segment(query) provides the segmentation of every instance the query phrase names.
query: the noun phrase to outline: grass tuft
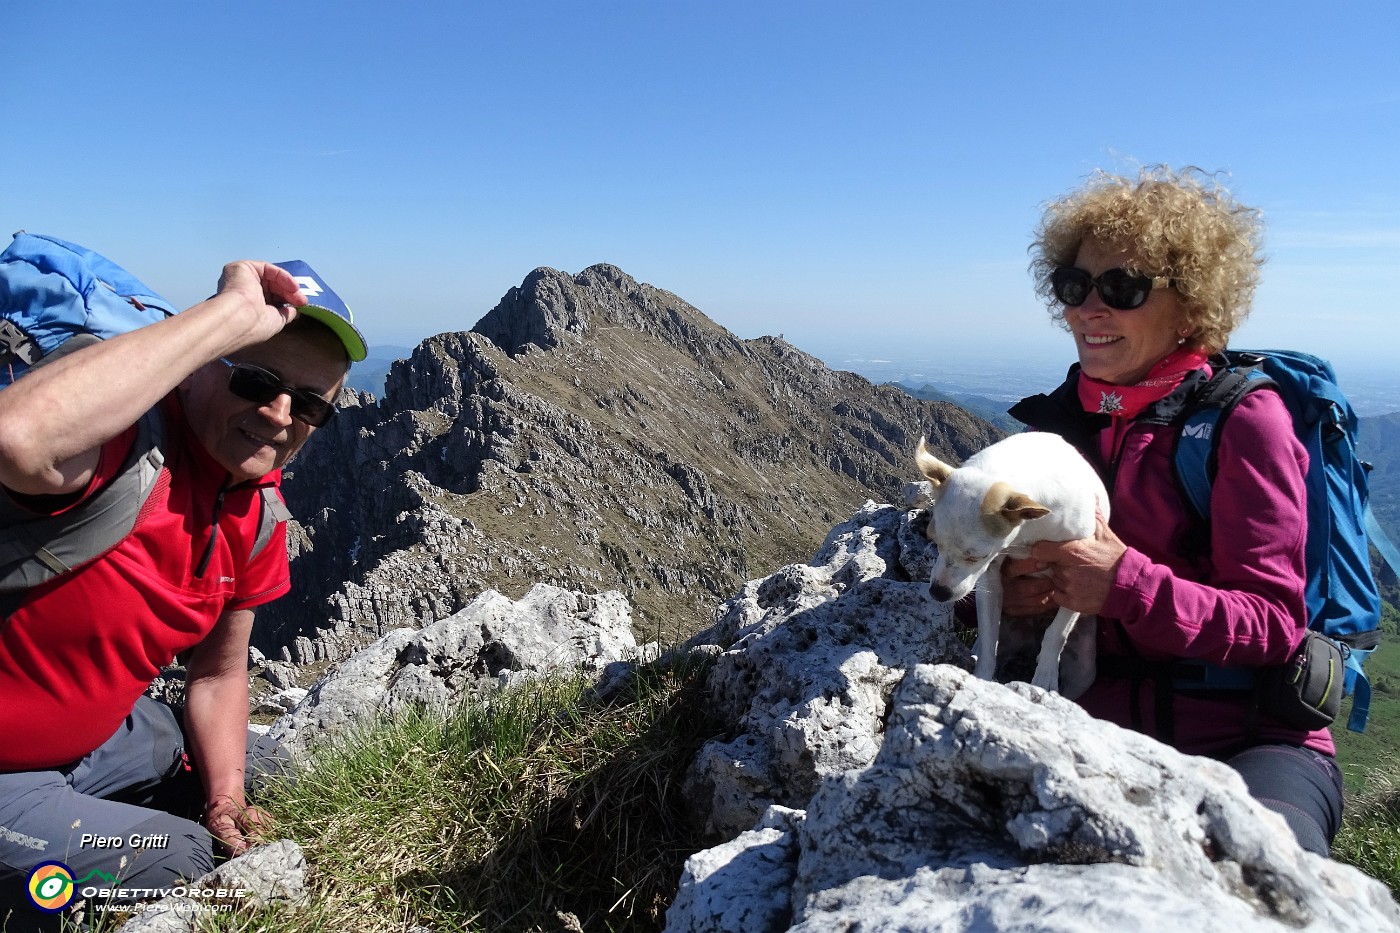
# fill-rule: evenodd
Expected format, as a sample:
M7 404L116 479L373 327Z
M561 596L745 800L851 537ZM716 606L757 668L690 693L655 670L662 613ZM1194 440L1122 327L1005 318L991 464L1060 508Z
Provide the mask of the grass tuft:
M277 817L277 834L301 844L311 868L305 905L209 917L203 929L223 931L403 931L419 926L436 931L659 930L686 857L706 844L680 788L687 766L702 743L720 731L718 723L703 714L703 665L643 667L622 695L599 699L584 678L547 678L466 706L448 718L413 711L376 724L318 756L312 769L270 788L259 802Z
M1395 896L1400 897L1400 759L1391 759L1387 767L1373 771L1365 790L1348 796L1342 827L1333 846L1333 859L1352 865L1386 884Z

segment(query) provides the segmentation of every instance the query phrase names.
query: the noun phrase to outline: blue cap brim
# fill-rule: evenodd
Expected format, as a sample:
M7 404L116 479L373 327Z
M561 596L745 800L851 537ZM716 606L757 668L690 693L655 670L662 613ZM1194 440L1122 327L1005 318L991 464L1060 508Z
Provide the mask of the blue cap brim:
M306 263L300 259L273 263L291 274L296 281L301 292L308 299L308 304L296 310L330 328L342 342L351 362L363 361L367 356L367 347L362 335L354 325L351 311L337 293Z

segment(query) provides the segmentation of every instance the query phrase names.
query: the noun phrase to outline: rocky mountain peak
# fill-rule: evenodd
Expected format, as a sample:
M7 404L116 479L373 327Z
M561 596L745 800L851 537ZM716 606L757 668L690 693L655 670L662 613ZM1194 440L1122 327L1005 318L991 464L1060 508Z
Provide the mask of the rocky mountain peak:
M485 337L510 356L518 355L531 345L545 350L559 346L566 338L579 342L588 338L591 328L620 327L671 338L695 339L699 330L688 326L701 313L671 293L638 282L616 266L598 263L574 275L543 266L533 271L520 286L510 289L501 301L472 328Z
M870 498L891 501L914 475L911 453L921 435L955 463L1001 434L952 404L921 401L827 366L778 338L740 339L670 292L639 283L616 267L598 264L576 274L537 268L467 332L430 337L390 370L383 399L354 395L334 422L317 433L285 474L284 491L298 521L292 532L294 593L261 611L256 643L267 656L300 662L337 659L394 627L419 627L453 614L489 587L516 598L538 582L593 593L617 588L632 602L640 640L673 640L708 625L717 606L747 580L811 554L837 519Z

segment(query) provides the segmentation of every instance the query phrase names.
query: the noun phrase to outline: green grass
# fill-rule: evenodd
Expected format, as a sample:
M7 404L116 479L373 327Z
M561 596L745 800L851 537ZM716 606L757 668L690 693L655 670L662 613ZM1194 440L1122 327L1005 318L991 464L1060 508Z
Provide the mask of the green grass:
M1342 829L1334 843L1333 858L1359 868L1388 885L1394 895L1400 898L1400 641L1395 610L1388 604L1382 622L1383 639L1380 646L1369 658L1365 667L1372 685L1372 700L1366 733L1357 734L1344 728L1352 702L1346 699L1337 723L1333 728L1339 762L1346 780L1345 810Z
M1392 757L1387 767L1373 772L1364 791L1347 795L1343 827L1333 845L1333 858L1354 866L1386 884L1394 896L1400 897L1400 758Z
M311 772L273 788L259 801L278 818L277 835L300 843L311 867L309 899L300 907L211 916L203 929L225 931L402 931L420 924L435 931L659 930L686 857L705 846L680 789L685 769L704 740L719 732L700 697L703 669L644 669L627 695L602 706L590 699L584 679L543 681L464 709L452 718L409 715L381 724L317 759Z

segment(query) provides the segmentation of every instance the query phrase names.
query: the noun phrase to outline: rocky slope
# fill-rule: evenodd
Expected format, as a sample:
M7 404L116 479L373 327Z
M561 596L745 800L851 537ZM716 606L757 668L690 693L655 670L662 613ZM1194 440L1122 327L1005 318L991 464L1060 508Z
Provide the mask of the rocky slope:
M954 405L922 401L826 365L777 338L741 340L671 293L637 282L613 266L597 265L575 275L538 268L466 333L447 333L427 340L390 371L383 400L348 392L340 418L320 431L288 470L283 489L298 521L291 528L294 592L261 612L254 645L269 657L302 663L339 659L397 626L418 627L453 614L488 587L515 598L539 582L595 593L615 589L628 596L639 640L674 641L711 623L716 607L747 580L810 554L834 523L868 497L890 500L913 474L911 453L922 433L945 459L960 460L1001 434Z
M694 640L724 647L709 677L710 702L731 727L697 756L689 783L696 807L723 842L690 858L667 918L667 933L818 931L1160 931L1400 931L1400 912L1385 886L1352 868L1304 852L1280 817L1251 798L1238 774L1219 762L1182 754L1148 737L1093 718L1072 702L1021 682L1004 685L975 679L946 609L930 602L923 582L937 554L924 536L927 512L869 504L834 530L813 560L748 584L728 605L717 625Z
M1354 869L1302 851L1284 821L1250 797L1239 775L1217 761L1187 756L1143 735L1092 718L1072 702L1024 683L1000 684L974 679L948 608L927 598L924 581L936 555L925 534L926 511L867 503L830 533L813 558L744 585L713 626L683 648L712 658L705 707L728 725L694 760L686 786L694 814L707 822L715 844L689 858L667 915L667 933L781 933L785 931L1135 931L1400 931L1400 912L1385 886ZM408 704L442 710L500 684L555 670L591 670L603 691L651 655L631 643L621 594L590 595L540 586L518 602L487 593L461 612L420 631L399 630L331 671L267 736L296 758L382 711ZM272 887L296 889L296 874Z

